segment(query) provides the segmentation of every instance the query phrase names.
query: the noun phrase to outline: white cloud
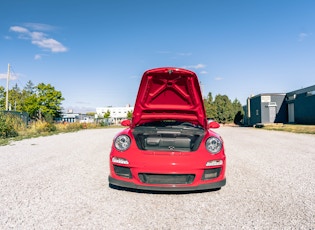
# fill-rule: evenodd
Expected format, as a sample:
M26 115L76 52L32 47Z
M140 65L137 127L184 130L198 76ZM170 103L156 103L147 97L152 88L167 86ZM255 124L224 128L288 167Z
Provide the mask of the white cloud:
M197 69L205 68L206 66L203 64L198 64L194 67Z
M35 60L39 60L43 58L42 57L40 54L36 54L34 57Z
M206 67L204 64L198 64L196 65L185 66L182 68L195 69L202 69Z
M299 34L298 37L298 41L302 42L303 41L308 37L311 36L309 34L305 33L303 33L303 32Z
M220 81L224 79L221 77L215 77L214 80L216 81Z
M7 73L0 73L0 79L7 79ZM13 74L15 75L10 75L10 80L16 80L18 78L17 74Z
M34 56L34 60L40 60L45 56L49 56L49 55L41 53L42 54L35 54Z
M46 35L42 32L34 32L30 33L30 36L33 42L35 40L40 40L45 39Z
M27 33L28 35L29 31L29 30L23 27L17 26L12 26L11 28L10 26L10 31L16 32L19 33Z
M191 56L193 54L191 53L177 53L177 55L182 56Z
M7 78L7 74L1 73L0 74L0 79L6 79Z
M46 48L51 50L50 51L54 53L61 52L66 52L67 50L67 48L62 45L62 44L57 41L53 39L49 38L50 39L46 39L32 40L32 44L34 44L42 48Z
M28 28L33 29L31 30L44 31L51 31L55 30L55 27L54 27L50 25L38 23L25 23L24 25Z
M24 25L28 26L31 29L42 30L40 31L35 31L31 31L27 28L19 26L14 26L10 27L10 31L18 33L20 39L24 39L31 40L31 43L45 50L48 50L53 53L64 52L68 50L63 44L56 40L52 38L51 38L46 34L42 32L41 31L44 31L51 30L54 28L51 26L43 24L29 23Z

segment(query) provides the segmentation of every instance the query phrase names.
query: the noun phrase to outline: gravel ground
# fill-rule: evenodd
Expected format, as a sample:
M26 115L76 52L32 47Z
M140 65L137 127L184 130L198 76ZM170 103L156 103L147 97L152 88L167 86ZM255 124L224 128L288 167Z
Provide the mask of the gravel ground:
M8 146L0 146L0 229L163 229L315 229L315 136L263 130L250 128L222 127L216 131L225 139L227 161L227 185L220 190L194 193L144 193L112 189L108 187L107 177L109 172L108 158L112 137L120 130L114 129L86 130L78 132L24 140L12 143Z

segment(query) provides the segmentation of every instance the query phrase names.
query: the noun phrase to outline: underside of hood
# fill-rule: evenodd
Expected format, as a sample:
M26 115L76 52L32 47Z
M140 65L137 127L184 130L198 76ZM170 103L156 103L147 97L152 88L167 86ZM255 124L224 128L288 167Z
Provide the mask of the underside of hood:
M173 120L186 121L207 128L207 121L201 93L198 79L195 73L191 71L179 68L167 67L163 68L158 68L149 70L144 73L140 84L134 109L131 126L134 127L145 123L162 120Z

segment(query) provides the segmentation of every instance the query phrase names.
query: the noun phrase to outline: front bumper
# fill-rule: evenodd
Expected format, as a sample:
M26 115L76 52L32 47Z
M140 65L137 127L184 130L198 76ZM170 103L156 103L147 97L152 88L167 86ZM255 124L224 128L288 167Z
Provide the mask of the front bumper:
M203 184L196 186L185 186L179 185L181 186L176 185L168 186L148 186L138 185L134 184L134 183L116 179L110 176L108 178L109 184L121 187L132 189L146 190L155 191L195 191L216 189L220 188L226 184L226 180L225 178L222 180L217 182L205 184Z

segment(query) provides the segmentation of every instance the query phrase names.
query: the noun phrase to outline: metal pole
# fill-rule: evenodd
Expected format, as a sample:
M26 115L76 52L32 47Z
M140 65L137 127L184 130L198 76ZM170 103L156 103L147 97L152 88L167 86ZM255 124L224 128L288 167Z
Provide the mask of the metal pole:
M10 64L8 64L7 80L6 89L6 111L8 111L8 103L9 105L8 101L9 102L8 98L9 100L9 85L10 71Z

